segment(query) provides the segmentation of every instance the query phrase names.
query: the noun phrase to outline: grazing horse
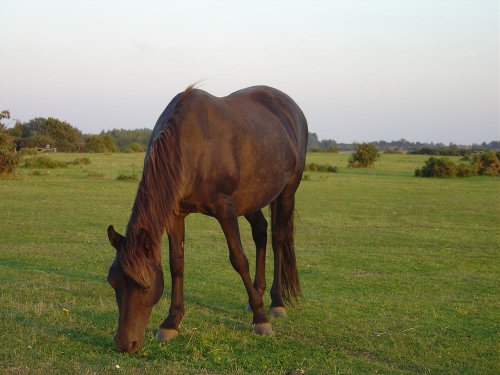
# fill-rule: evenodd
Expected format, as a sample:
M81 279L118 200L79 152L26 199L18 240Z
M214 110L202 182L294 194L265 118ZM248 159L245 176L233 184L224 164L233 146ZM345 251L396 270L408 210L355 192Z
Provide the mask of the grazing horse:
M191 213L200 213L214 217L218 220L227 240L230 262L241 277L248 294L249 306L253 313L253 331L260 335L272 334L272 329L264 310L262 297L266 288L265 275L265 250L267 239L267 222L261 210L266 204L271 206L272 245L274 254L274 276L270 294L272 299L270 314L274 316L285 315L284 302L293 302L300 293L293 238L294 210L294 197L304 169L308 133L307 123L303 112L289 96L271 87L261 86L247 88L220 99L192 86L174 97L160 116L150 138L144 162L144 169L124 237L118 234L110 224L107 235L117 254L109 269L108 280L114 289L119 311L118 327L115 337L115 344L118 351L134 352L142 345L146 326L153 308L163 293L164 284L161 260L161 244L163 232L167 232L169 243L169 261L171 277L171 304L166 318L161 324L156 337L161 341L176 338L184 311L183 278L185 217ZM237 218L243 214L250 224L256 248L256 270L253 284L249 272L249 265L241 244Z

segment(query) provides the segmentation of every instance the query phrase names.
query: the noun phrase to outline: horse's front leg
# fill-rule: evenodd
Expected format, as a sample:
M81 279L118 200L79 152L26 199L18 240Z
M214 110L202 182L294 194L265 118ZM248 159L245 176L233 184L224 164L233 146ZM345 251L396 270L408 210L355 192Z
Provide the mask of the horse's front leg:
M230 256L230 261L233 267L239 274L244 284L248 294L249 300L253 313L254 332L260 335L268 335L272 333L272 327L268 320L264 311L262 297L253 285L250 277L248 260L244 254L241 242L237 217L233 203L232 198L227 196L222 196L217 199L215 207L215 215L221 226L225 235L228 245Z
M168 231L169 247L169 261L171 277L171 302L167 318L161 324L159 330L156 336L158 340L169 340L175 338L178 334L180 324L184 314L183 276L184 270L184 236L185 230L184 217L176 217L172 224L172 228Z

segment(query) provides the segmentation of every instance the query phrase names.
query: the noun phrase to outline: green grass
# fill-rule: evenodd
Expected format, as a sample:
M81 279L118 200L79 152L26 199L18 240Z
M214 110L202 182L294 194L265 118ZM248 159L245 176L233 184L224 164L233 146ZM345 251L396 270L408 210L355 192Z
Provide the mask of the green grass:
M152 338L168 307L168 297L164 297L153 311L142 350L130 356L114 352L112 336L117 324L117 309L111 287L106 282L107 269L115 254L105 235L109 224L123 232L130 212L138 181L116 181L118 175L140 174L144 154L55 154L50 157L65 162L87 156L92 163L51 170L33 176L33 171L21 167L15 178L0 180L0 373L79 373L282 374L302 368L306 374L343 373L456 373L495 374L500 371L498 356L499 290L499 248L500 178L476 177L465 179L421 179L413 177L414 169L423 165L426 156L384 155L372 170L346 168L348 154L308 154L308 162L338 166L338 173L308 172L297 193L296 248L304 298L297 307L288 309L288 319L273 319L274 335L262 338L251 334L251 316L243 311L247 299L241 280L229 263L225 239L215 219L193 214L186 221L186 259L185 282L186 313L178 339L162 344ZM242 241L250 261L254 264L254 249L248 224L241 219ZM267 249L268 288L271 284L272 250ZM166 293L170 290L170 278L166 275ZM164 249L165 273L168 268ZM264 302L269 306L268 292Z

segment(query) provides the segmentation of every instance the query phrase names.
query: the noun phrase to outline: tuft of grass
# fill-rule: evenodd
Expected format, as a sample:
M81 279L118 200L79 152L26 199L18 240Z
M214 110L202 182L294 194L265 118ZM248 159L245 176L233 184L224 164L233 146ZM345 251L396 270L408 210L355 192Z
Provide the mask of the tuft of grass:
M320 164L312 162L310 163L306 163L304 171L322 172L326 172L337 173L338 171L338 167L327 164Z
M102 178L106 175L105 174L101 172L97 172L93 171L94 172L87 172L87 177L92 178Z
M140 178L139 177L135 172L130 173L132 174L128 174L122 173L117 176L116 180L121 181L136 181Z
M92 163L88 157L80 157L82 158L77 158L72 161L68 162L68 164L73 165L88 165Z
M45 169L66 168L68 165L68 163L62 161L54 160L46 156L37 156L32 158L25 160L25 167L32 169Z
M44 172L43 174L40 170L34 170L31 174L31 175L36 176L43 176L48 174L48 172Z

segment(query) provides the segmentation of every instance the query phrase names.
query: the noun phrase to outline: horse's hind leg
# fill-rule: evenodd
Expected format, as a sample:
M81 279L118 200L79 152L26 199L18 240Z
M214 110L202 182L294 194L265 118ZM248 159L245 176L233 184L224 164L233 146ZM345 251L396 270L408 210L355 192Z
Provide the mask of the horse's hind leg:
M252 214L245 215L245 217L251 226L253 239L256 247L256 261L255 276L253 285L262 297L266 289L265 270L266 244L267 242L267 222L261 210L259 210ZM248 304L246 310L249 311L251 310L250 304Z
M274 255L274 273L272 286L270 292L272 301L270 311L271 316L286 316L286 311L284 305L284 300L283 293L288 292L284 297L289 297L289 289L283 290L288 287L298 288L298 284L286 285L288 275L296 275L296 268L294 273L293 268L295 268L295 256L293 248L293 224L294 202L294 194L286 194L282 193L271 205L272 225L272 244ZM284 267L290 268L290 257L293 256L293 266L290 271ZM296 291L294 288L293 293L294 296Z
M230 254L230 260L233 267L240 275L247 291L250 303L253 313L254 332L261 335L268 335L272 333L272 329L264 311L262 297L254 287L250 278L248 261L243 251L240 236L237 218L232 199L227 196L221 196L216 201L214 213L222 228L227 241Z
M174 338L178 335L179 327L184 314L183 276L184 268L184 235L185 231L184 218L181 217L174 219L172 227L168 232L169 246L169 261L172 285L171 296L171 303L167 317L162 323L156 337L159 340L169 340Z

